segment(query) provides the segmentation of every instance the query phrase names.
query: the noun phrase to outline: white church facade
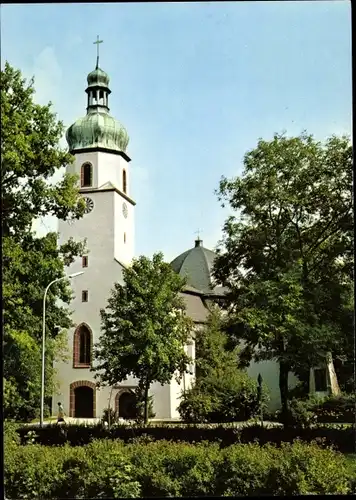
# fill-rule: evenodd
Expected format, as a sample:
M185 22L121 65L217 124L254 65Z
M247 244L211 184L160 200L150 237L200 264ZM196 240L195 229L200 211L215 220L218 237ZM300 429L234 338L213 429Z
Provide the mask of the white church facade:
M99 66L97 59L97 67L87 76L87 114L68 128L66 136L69 148L75 159L67 168L67 172L79 175L79 190L86 203L85 216L71 223L59 221L59 245L71 238L78 241L86 239L87 253L76 259L66 270L67 274L85 271L82 275L71 281L74 297L70 307L73 312L72 319L75 325L68 333L70 360L55 363L58 390L52 395L52 411L55 415L58 402L62 402L66 414L71 417L82 418L99 418L109 406L125 418L138 381L131 377L113 387L96 388L94 374L90 369L95 361L92 356L93 344L99 342L101 325L100 310L106 307L108 298L115 282L123 283L123 268L129 265L134 257L135 215L136 203L131 194L132 181L131 160L126 151L129 139L126 130L109 112L109 77ZM188 283L182 295L185 301L187 314L193 319L196 328L200 328L208 317L208 303L224 296L224 290L220 287L213 287L211 273L215 253L204 247L201 240L197 239L194 247L179 255L171 264L176 272L187 277ZM186 374L179 384L173 376L171 383L163 386L158 383L151 384L150 393L153 397L153 409L156 419L179 419L178 408L181 393L194 383L194 364L191 368L192 374ZM271 409L280 407L278 383L278 366L275 362L251 363L248 372L255 378L261 374L271 393ZM195 355L194 342L185 348L194 361Z
M134 253L134 215L136 202L131 198L131 182L130 159L126 152L129 137L124 127L109 114L109 76L99 68L98 61L96 68L87 76L87 113L85 117L76 121L67 131L66 136L69 148L75 159L66 172L79 175L79 190L86 203L85 216L71 223L59 221L59 245L71 238L78 241L86 240L87 254L76 259L67 269L67 275L83 271L82 275L71 282L74 298L70 306L73 312L72 319L75 327L68 332L70 361L55 363L58 390L52 397L52 413L56 411L58 402L62 403L68 416L80 418L91 418L100 417L109 405L119 411L121 403L123 413L137 384L137 380L129 378L114 387L96 388L94 374L90 369L95 361L92 355L93 345L98 342L100 335L100 309L106 307L108 298L115 282L123 283L123 268L131 263ZM182 390L191 386L194 376L187 373L179 385L174 377L169 385L151 384L150 393L153 397L156 418L178 418L177 407ZM188 354L194 358L194 344L186 346ZM194 302L194 298L188 298L189 302Z

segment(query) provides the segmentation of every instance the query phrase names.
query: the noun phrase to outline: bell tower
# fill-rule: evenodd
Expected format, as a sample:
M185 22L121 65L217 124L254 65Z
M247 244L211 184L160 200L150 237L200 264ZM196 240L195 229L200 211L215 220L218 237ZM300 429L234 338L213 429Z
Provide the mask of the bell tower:
M61 223L60 232L65 240L71 237L77 238L79 233L89 241L91 235L95 234L95 240L90 252L103 252L96 258L108 258L113 259L125 265L130 263L134 254L134 212L135 202L131 197L131 169L129 164L131 160L126 151L129 140L127 132L123 125L110 114L109 103L109 96L111 92L109 85L110 80L108 74L99 67L99 44L103 42L98 38L96 42L97 48L97 59L95 69L88 74L86 91L87 97L87 104L86 115L79 119L68 128L66 137L70 153L74 155L75 160L73 164L68 166L67 171L79 177L79 189L86 202L86 213L82 219L74 222L71 226L67 223Z

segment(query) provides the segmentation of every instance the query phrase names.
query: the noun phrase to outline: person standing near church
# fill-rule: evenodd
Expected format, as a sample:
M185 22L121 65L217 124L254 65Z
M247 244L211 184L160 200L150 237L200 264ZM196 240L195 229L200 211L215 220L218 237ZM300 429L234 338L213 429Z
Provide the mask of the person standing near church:
M57 423L64 422L64 418L65 412L64 414L64 409L61 402L58 402L58 414Z

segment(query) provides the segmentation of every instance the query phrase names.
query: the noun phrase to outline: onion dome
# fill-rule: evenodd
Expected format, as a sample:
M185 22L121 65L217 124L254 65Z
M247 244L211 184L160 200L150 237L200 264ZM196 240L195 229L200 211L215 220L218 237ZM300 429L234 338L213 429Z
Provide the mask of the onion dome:
M101 69L101 68L97 67L97 68L88 74L87 79L88 87L93 87L100 86L108 88L110 80L108 74Z
M93 148L97 147L104 148L121 152L125 152L129 141L129 138L126 130L120 122L107 113L93 110L90 110L86 116L77 120L67 131L66 136L67 142L71 153L87 148Z
M89 73L87 79L88 85L86 92L88 96L87 113L85 117L79 119L69 127L66 133L66 139L71 153L85 149L102 148L114 151L125 153L129 141L129 137L126 130L122 124L109 114L108 99L111 92L109 88L109 75L99 67L99 60L97 59L96 69Z

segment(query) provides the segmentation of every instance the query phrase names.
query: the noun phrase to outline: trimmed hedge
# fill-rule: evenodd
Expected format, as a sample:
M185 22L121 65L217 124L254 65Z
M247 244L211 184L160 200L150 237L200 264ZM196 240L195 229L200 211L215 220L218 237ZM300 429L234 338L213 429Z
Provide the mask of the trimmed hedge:
M354 423L356 410L356 395L351 394L347 395L331 396L319 400L315 398L305 399L292 399L289 404L290 408L289 417L289 424L298 426L301 425L306 426L317 423ZM265 412L265 420L281 422L281 411L275 412Z
M22 427L18 429L22 444L26 444L28 440L28 433L33 432L35 436L31 438L33 443L45 445L62 445L67 443L73 446L85 445L96 439L119 439L127 443L142 436L148 436L153 440L163 440L179 442L197 443L203 441L218 442L222 448L238 442L245 443L257 441L261 444L274 443L279 445L283 442L291 442L298 438L307 442L318 440L324 446L332 446L344 453L354 453L355 444L354 440L355 432L352 427L335 424L331 427L321 425L310 428L291 428L285 429L278 427L269 428L253 425L237 428L231 424L216 425L212 424L198 425L166 425L141 427L137 426L115 426L110 430L99 424L94 426L82 425L70 425L61 427L57 425L49 425L43 428L31 426Z
M355 492L356 469L340 454L328 449L322 449L314 443L308 444L296 441L292 444L284 444L279 449L271 445L261 447L257 443L237 444L221 449L218 444L201 443L197 444L161 442L151 442L147 436L126 445L121 441L99 440L82 447L49 447L38 445L19 446L13 442L5 446L5 487L6 497L11 500L19 499L100 498L143 497L261 495L346 494Z
M343 395L338 397L336 396L327 398L312 405L311 410L316 416L316 422L324 422L333 423L331 422L351 423L355 423L356 401L356 395Z

